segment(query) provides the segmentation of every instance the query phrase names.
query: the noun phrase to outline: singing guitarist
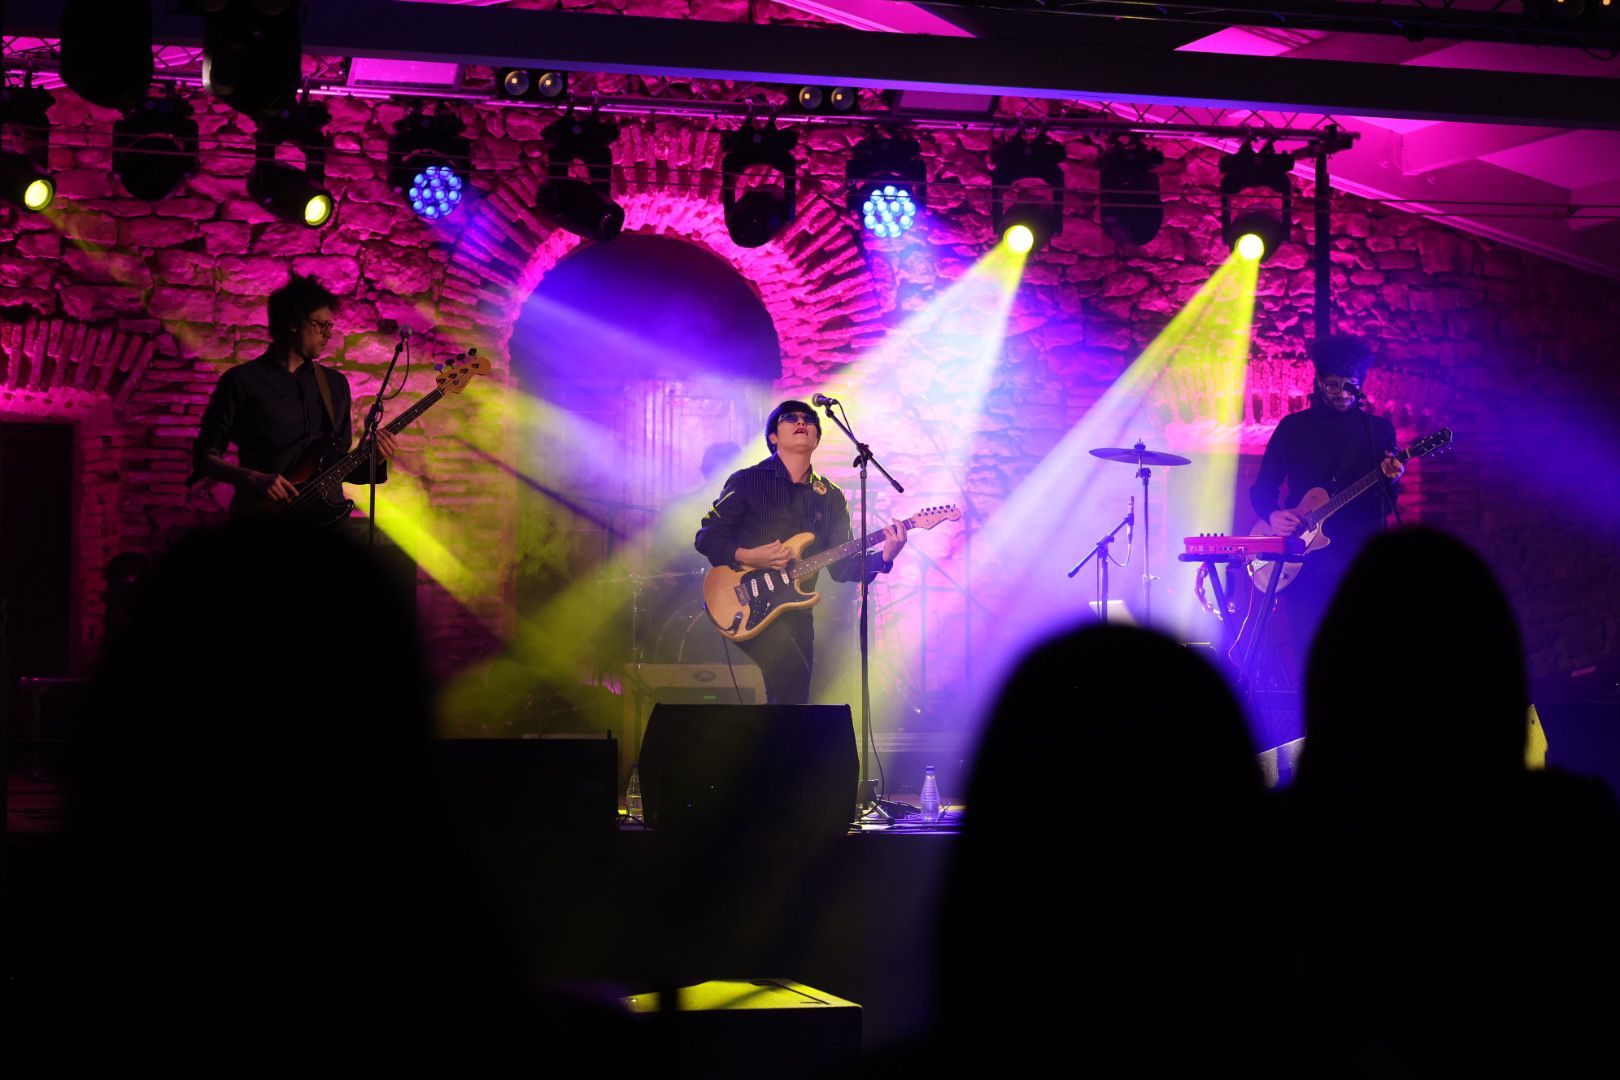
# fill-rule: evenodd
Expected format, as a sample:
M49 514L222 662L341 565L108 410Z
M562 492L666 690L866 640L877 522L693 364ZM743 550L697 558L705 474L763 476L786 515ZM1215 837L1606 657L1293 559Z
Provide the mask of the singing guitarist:
M694 546L715 566L737 566L758 569L785 569L792 555L780 542L804 531L817 536L806 555L845 543L852 538L849 509L841 488L812 469L812 456L820 441L821 423L813 408L800 400L779 403L767 420L764 434L771 455L755 465L732 474L702 522ZM810 609L785 611L758 636L737 643L762 670L769 704L808 704L813 658L813 623ZM907 541L905 523L887 525L881 551L855 555L828 568L833 579L843 582L858 581L863 570L870 575L888 571ZM813 589L813 578L803 584Z
M1361 339L1333 335L1312 345L1315 379L1309 407L1282 418L1266 448L1257 479L1250 489L1252 507L1279 535L1293 535L1301 526L1300 518L1288 508L1315 486L1332 493L1377 468L1383 472L1384 484L1341 509L1332 519L1332 544L1309 554L1293 586L1282 594L1298 663L1303 663L1305 650L1340 578L1364 542L1383 527L1394 507L1397 485L1405 466L1393 456L1397 446L1393 423L1366 411L1362 386L1371 363L1371 352ZM1284 483L1288 491L1287 501L1279 501Z
M224 371L213 390L194 443L192 483L205 478L231 483L237 490L231 506L233 514L265 504L286 502L297 494L297 488L283 475L309 445L318 441L332 442L336 457L352 446L351 391L346 377L339 370L317 363L333 332L337 298L315 278L291 274L286 285L272 292L268 299L269 348L259 357ZM381 429L378 439L378 483L385 482L396 443L394 434ZM344 481L359 484L369 483L369 466L363 465ZM229 444L237 446L238 463L232 466L223 456Z

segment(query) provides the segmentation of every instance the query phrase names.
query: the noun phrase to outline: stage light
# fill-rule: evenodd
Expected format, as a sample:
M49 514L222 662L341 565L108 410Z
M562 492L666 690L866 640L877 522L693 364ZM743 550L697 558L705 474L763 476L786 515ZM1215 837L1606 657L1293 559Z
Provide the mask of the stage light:
M1033 232L1028 226L1020 224L1014 224L1007 229L1004 235L1004 241L1013 252L1020 254L1027 254L1034 248L1035 236Z
M1165 161L1162 152L1147 147L1139 140L1118 143L1100 155L1098 161L1100 176L1099 210L1102 227L1116 243L1140 246L1150 243L1159 232L1164 216L1158 175L1152 170Z
M152 31L150 5L123 0L70 0L63 11L60 44L60 75L67 86L84 99L102 106L124 110L138 107L153 77Z
M4 150L0 155L0 199L31 212L39 212L48 208L54 199L54 182L26 155Z
M796 219L796 163L792 151L797 142L797 133L778 130L773 123L758 127L746 122L742 128L723 137L722 184L722 203L728 232L732 240L741 247L751 248L762 247ZM769 171L756 174L762 182L737 195L738 184L749 168L772 171L780 177L780 186L770 183Z
M388 145L390 185L401 194L416 213L427 220L441 220L458 210L468 193L466 172L470 163L471 143L461 135L464 126L461 120L446 111L430 115L414 111L398 123Z
M542 133L547 145L547 177L537 197L537 210L555 225L584 238L602 242L615 238L623 229L625 210L611 198L613 160L611 147L620 133L617 125L594 116L580 120L570 113L546 128ZM583 165L588 179L580 179L570 173L574 164Z
M789 96L789 107L792 111L809 114L832 115L849 115L858 111L859 101L857 91L852 87L826 87L810 85L795 87Z
M1010 242L1009 230L1021 225L1029 232L1027 253L1042 247L1062 230L1063 177L1060 164L1066 157L1065 147L1041 132L1031 139L1020 135L992 147L992 188L991 195L992 225L996 235Z
M1223 240L1230 247L1236 247L1240 238L1252 234L1262 243L1263 249L1258 257L1262 262L1288 240L1291 215L1292 184L1290 174L1293 158L1269 145L1257 152L1251 143L1247 143L1237 152L1221 159L1221 219ZM1262 190L1280 195L1279 208L1272 210L1270 204L1239 209L1233 204L1247 193Z
M19 129L16 136L22 151L0 151L0 200L31 212L42 212L54 201L55 187L48 168L50 126L47 114L55 98L46 90L25 86L21 87L0 87L0 127L13 126Z
M499 68L496 73L496 83L500 96L504 99L536 102L557 100L567 93L568 77L566 72L533 70L521 68Z
M115 124L113 130L113 170L130 195L148 201L158 201L168 196L186 176L195 172L198 164L198 127L189 104L178 98L145 98L137 109Z
M205 89L231 107L256 118L272 118L292 106L301 80L301 39L296 7L271 0L237 1L207 15L204 24L202 77Z
M311 228L321 228L331 221L335 212L335 200L324 185L326 152L331 142L323 130L332 117L326 107L305 102L274 118L260 121L255 135L256 163L248 182L248 194L260 205L282 220L299 223ZM301 151L305 166L300 168L276 159L276 150L283 146L290 146Z
M921 156L920 145L916 139L904 136L890 137L874 134L858 143L846 165L847 204L870 234L882 239L896 239L912 228L926 207L926 165Z
M1251 261L1260 259L1266 252L1267 246L1263 238L1258 234L1250 232L1241 235L1236 246L1237 253L1240 257Z

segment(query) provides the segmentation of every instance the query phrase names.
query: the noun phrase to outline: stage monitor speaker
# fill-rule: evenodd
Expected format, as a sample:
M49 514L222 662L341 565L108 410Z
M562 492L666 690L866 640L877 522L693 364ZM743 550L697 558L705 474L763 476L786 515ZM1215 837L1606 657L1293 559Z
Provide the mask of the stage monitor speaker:
M785 978L718 980L680 988L674 1014L662 1010L659 993L639 994L624 1000L632 1014L675 1023L690 1074L718 1079L769 1077L780 1080L838 1075L855 1067L861 1052L861 1006Z
M749 706L660 704L653 709L639 759L645 820L651 828L681 831L725 830L748 824L795 834L838 834L847 830L852 815L859 769L850 706Z
M760 705L766 700L762 671L739 654L733 664L634 664L625 666L623 680L625 753L629 759L621 762L621 781L627 776L631 762L636 760L651 710L661 704L704 705Z
M522 841L536 834L588 831L610 831L617 827L617 741L612 737L548 736L530 739L436 739L432 747L435 770L446 797L457 817L471 833L487 841Z

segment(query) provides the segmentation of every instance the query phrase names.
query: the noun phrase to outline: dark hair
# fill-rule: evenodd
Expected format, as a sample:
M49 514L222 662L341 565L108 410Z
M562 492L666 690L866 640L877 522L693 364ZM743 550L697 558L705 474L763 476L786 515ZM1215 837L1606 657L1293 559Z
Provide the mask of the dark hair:
M1362 338L1333 335L1311 342L1310 353L1318 376L1334 376L1353 379L1359 383L1364 380L1373 360L1370 348Z
M339 304L338 298L314 277L290 273L288 283L270 294L268 300L268 326L272 341L282 341L292 336L313 313L323 307L336 309Z
M776 432L780 416L785 412L798 411L810 416L812 425L818 430L818 440L821 432L821 422L813 407L807 403L799 400L786 400L776 406L768 417L765 427L766 440L769 451L774 455L778 450L771 438Z

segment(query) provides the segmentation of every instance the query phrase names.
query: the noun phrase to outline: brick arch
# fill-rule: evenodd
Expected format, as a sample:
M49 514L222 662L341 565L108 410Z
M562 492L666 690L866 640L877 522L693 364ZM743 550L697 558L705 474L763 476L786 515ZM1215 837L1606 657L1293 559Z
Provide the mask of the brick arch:
M752 249L738 247L728 236L720 203L719 133L676 128L627 126L616 149L621 160L639 162L623 169L616 197L626 212L626 230L682 239L723 258L747 281L769 313L781 344L784 382L802 382L834 365L834 357L852 347L860 324L875 317L879 303L856 230L841 208L801 193L798 219L768 245ZM523 304L546 273L583 241L542 221L532 210L539 175L532 171L502 174L500 184L479 199L451 252L439 308L445 324L457 327L482 350L502 359Z
M107 405L123 407L138 386L156 351L156 342L146 335L124 331L110 323L89 323L71 319L35 317L22 321L0 323L0 411L44 419L82 419Z

